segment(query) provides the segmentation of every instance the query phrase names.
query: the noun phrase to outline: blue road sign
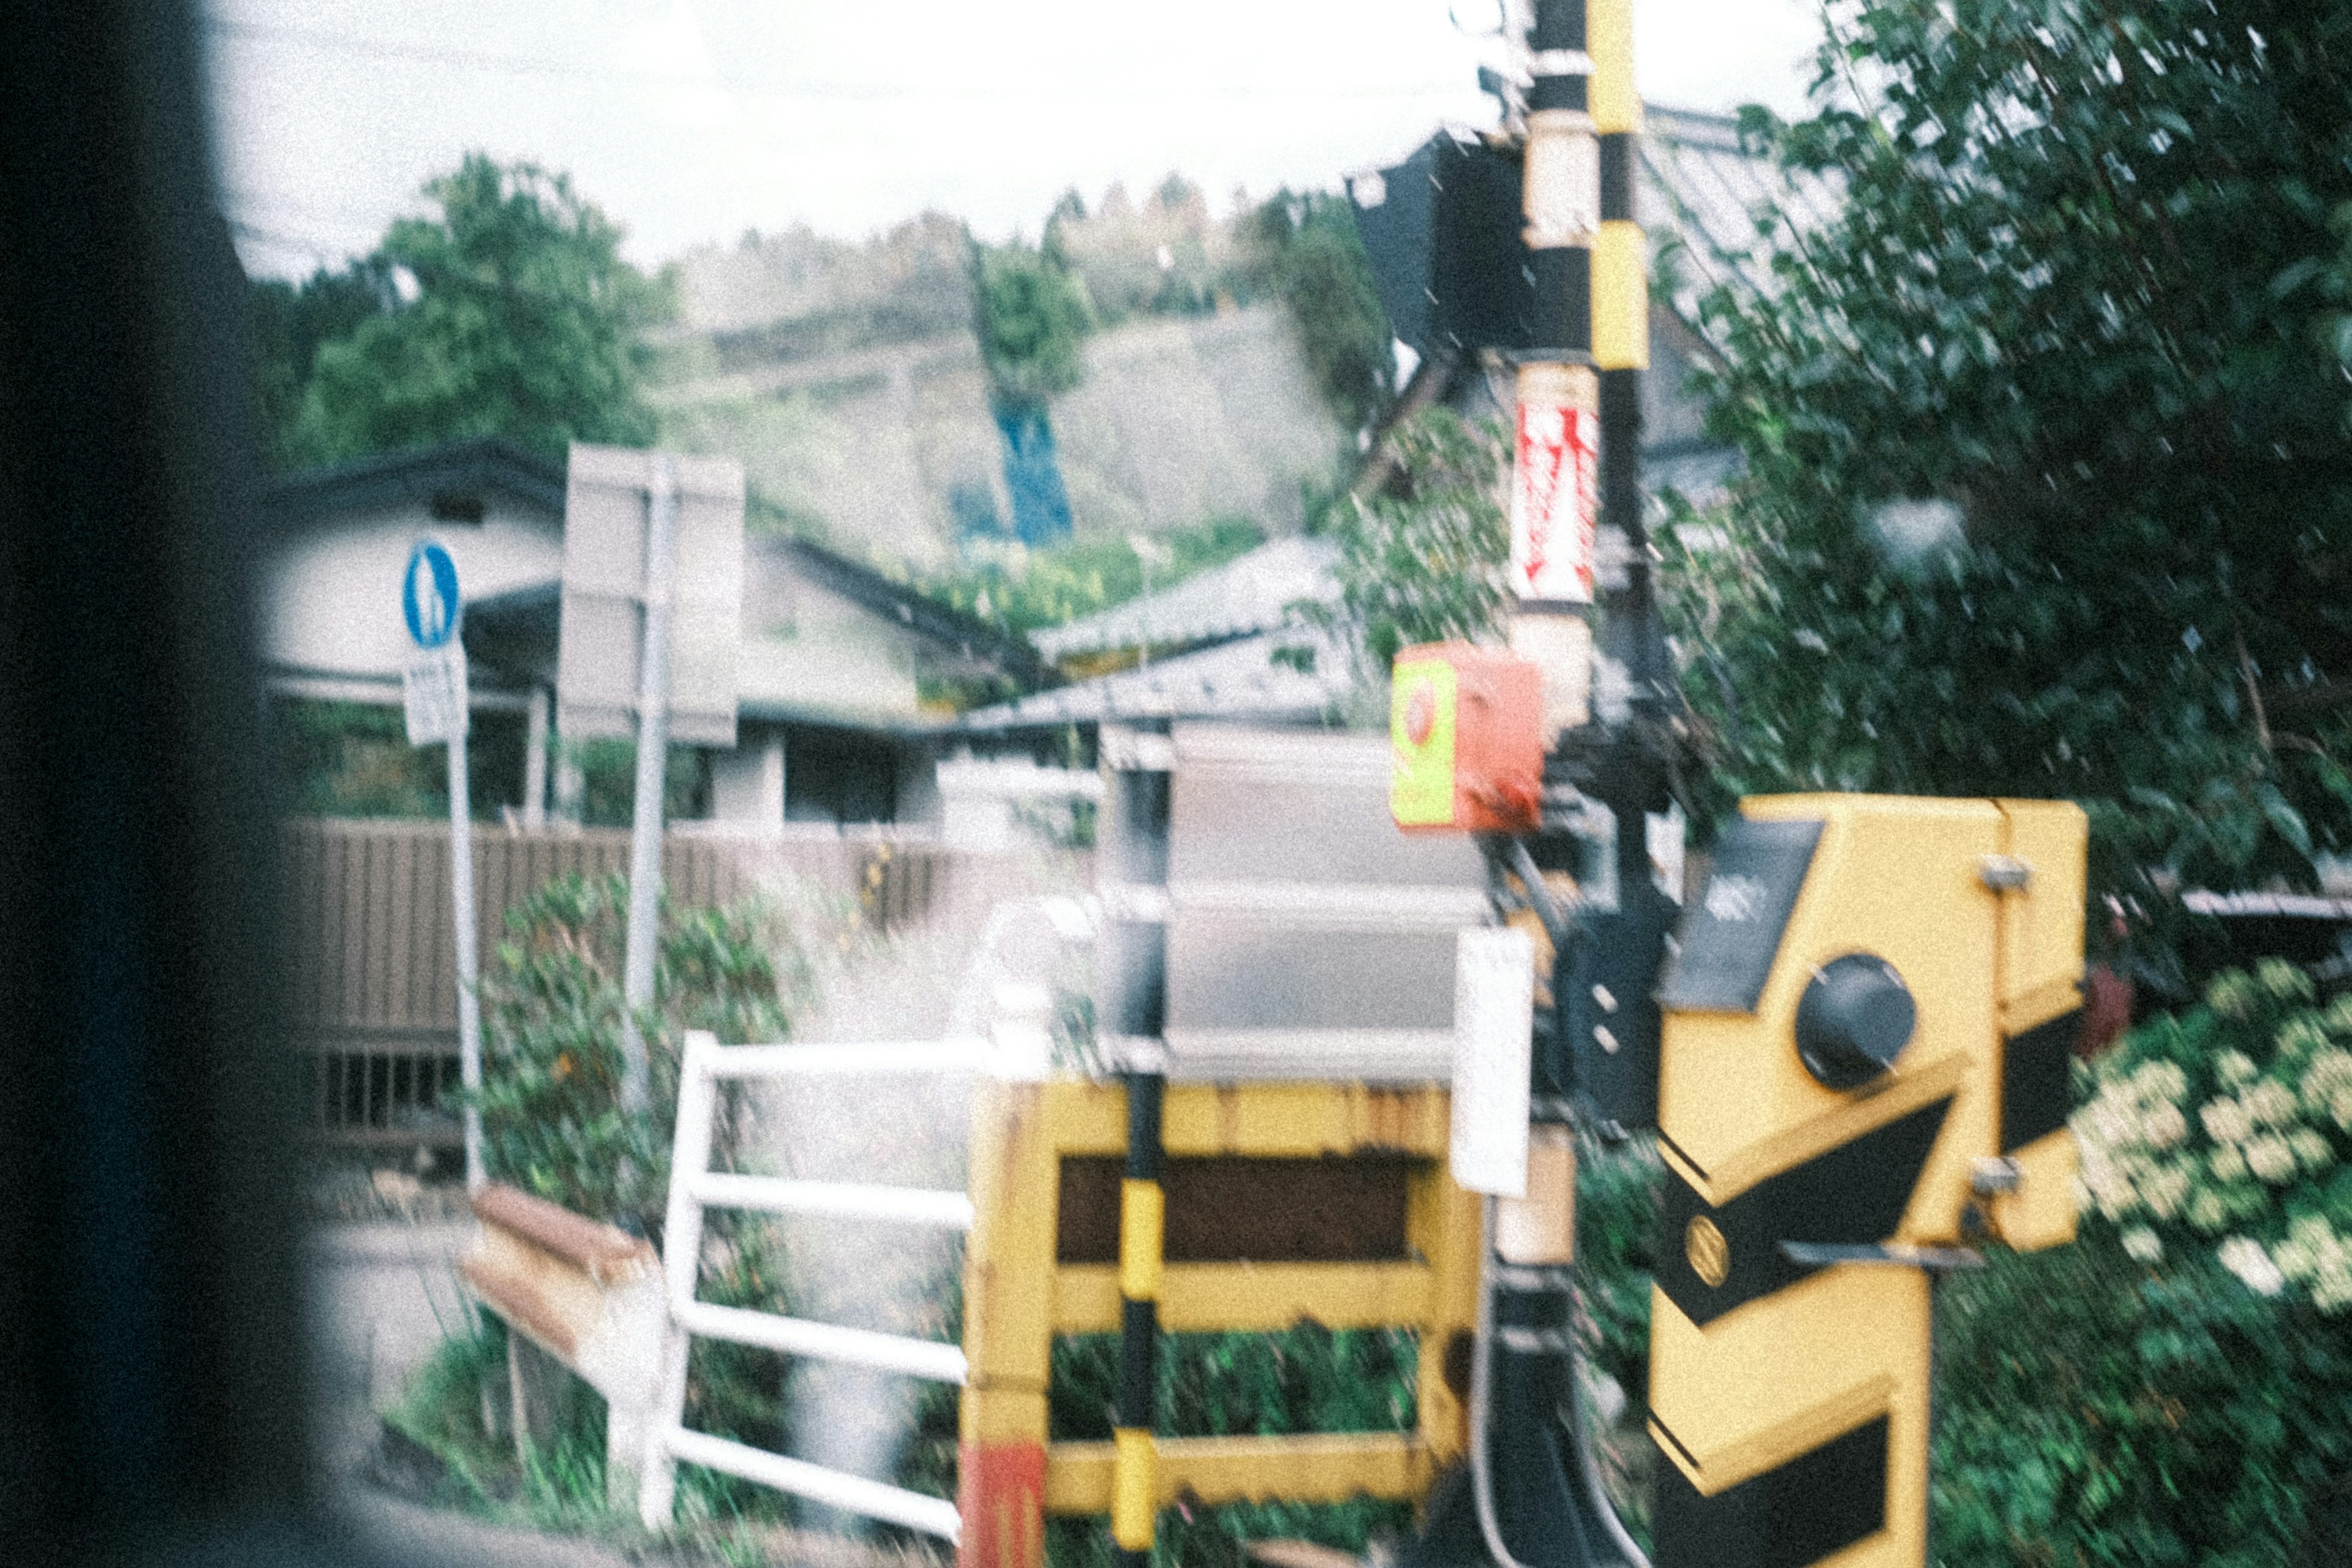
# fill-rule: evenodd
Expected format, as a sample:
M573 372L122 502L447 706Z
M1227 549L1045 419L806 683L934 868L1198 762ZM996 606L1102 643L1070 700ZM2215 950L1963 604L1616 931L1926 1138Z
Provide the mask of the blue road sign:
M446 550L436 542L419 541L409 558L403 584L403 605L409 634L419 648L433 650L446 645L458 630L462 608L455 563Z

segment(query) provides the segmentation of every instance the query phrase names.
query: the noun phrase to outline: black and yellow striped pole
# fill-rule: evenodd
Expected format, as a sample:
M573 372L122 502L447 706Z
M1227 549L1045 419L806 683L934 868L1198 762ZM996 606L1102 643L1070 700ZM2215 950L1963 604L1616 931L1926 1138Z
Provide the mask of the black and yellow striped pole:
M1164 1201L1160 1180L1162 1159L1162 1075L1139 1072L1126 1075L1129 1145L1121 1193L1118 1256L1121 1321L1120 1375L1117 1392L1111 1531L1122 1568L1139 1568L1150 1559L1156 1527L1155 1399L1159 1295L1162 1268Z
M1097 947L1097 1025L1108 1055L1119 1069L1128 1098L1128 1152L1120 1201L1119 1284L1122 1301L1120 1374L1115 1412L1111 1530L1120 1568L1144 1568L1153 1551L1157 1506L1155 1398L1164 1205L1161 1190L1168 847L1173 751L1167 734L1106 724L1097 743L1105 792L1097 823L1097 875L1106 921Z

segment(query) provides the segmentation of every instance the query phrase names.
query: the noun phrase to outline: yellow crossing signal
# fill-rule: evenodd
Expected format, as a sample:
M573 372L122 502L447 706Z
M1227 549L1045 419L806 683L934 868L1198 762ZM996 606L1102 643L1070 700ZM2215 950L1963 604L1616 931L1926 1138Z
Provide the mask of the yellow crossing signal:
M1659 1145L1669 1176L1652 1335L1652 1431L1664 1455L1656 1502L1657 1568L1799 1568L1834 1557L1842 1568L1917 1565L1925 1552L1931 1268L1980 1240L2032 1248L2072 1239L2074 1150L2064 1125L2081 968L2085 826L2081 811L2063 803L1818 795L1751 799L1724 835L1664 982Z

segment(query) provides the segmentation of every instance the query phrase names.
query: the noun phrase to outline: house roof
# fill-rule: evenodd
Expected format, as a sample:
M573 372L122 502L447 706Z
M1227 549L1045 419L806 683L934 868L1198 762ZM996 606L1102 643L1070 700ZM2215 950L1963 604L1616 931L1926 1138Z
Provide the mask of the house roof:
M1337 590L1333 571L1339 547L1332 539L1294 536L1275 540L1220 567L1196 574L1170 588L1065 625L1032 633L1031 644L1049 660L1134 647L1186 645L1255 633L1283 623L1288 605L1300 600L1322 600Z
M1718 282L1732 282L1764 299L1779 292L1769 258L1788 243L1788 235L1818 229L1834 219L1843 203L1843 189L1832 178L1790 170L1745 148L1735 119L1651 106L1645 110L1646 133L1639 143L1646 202L1643 220L1653 233L1678 242L1674 260L1689 262L1666 268L1675 281L1665 302L1685 323L1698 328L1698 298Z
M751 550L773 552L791 560L802 574L819 585L881 616L892 619L932 641L956 647L963 658L995 668L1025 687L1054 685L1059 678L1031 644L1003 633L970 616L930 598L877 571L805 541L771 537L748 542Z
M1167 717L1292 721L1319 720L1349 693L1349 650L1321 633L1290 630L1259 635L971 711L944 728L963 732L1002 731L1130 718ZM1273 660L1275 650L1292 647L1313 651L1312 668L1306 672Z
M566 479L563 464L538 456L499 437L488 437L362 458L334 467L292 474L276 480L268 489L268 500L272 518L282 523L412 502L440 508L478 506L481 492L492 489L559 518L565 508Z

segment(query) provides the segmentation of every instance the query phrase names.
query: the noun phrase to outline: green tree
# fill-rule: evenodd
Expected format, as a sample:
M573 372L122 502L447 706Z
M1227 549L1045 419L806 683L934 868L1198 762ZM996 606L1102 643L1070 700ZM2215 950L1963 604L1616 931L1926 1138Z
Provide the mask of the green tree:
M1288 308L1310 373L1328 406L1353 432L1370 427L1393 392L1392 336L1347 203L1338 195L1316 191L1298 195L1284 190L1261 205L1249 220L1256 289L1273 292Z
M1843 189L1837 216L1810 227L1768 221L1769 283L1716 289L1703 308L1724 363L1701 376L1714 431L1745 454L1747 475L1704 551L1679 553L1675 616L1693 703L1712 727L1726 792L1813 787L2074 796L2094 812L2095 888L2140 896L2150 881L2309 883L2314 853L2352 844L2352 784L2340 762L2352 733L2332 699L2352 670L2352 426L2347 426L2346 216L2352 199L2352 10L2261 0L1839 0L1829 5L1813 119L1789 125L1750 110L1742 123L1757 146ZM1907 541L1885 502L1948 502L1966 521L1957 537Z
M1341 591L1337 605L1302 603L1293 612L1307 623L1344 634L1361 653L1366 670L1385 673L1401 647L1451 638L1493 641L1505 599L1509 538L1501 501L1502 443L1496 430L1467 424L1447 408L1431 409L1395 432L1398 479L1371 498L1347 496L1326 523L1341 545L1336 570Z
M1041 408L1049 398L1075 388L1084 377L1082 344L1093 326L1093 314L1082 283L1057 258L1016 242L999 247L973 246L972 263L975 327L994 400L1007 407Z
M441 216L397 220L376 252L349 275L361 282L398 284L339 335L321 337L309 356L299 402L280 395L279 405L289 416L276 443L284 460L308 466L470 437L497 435L555 458L574 439L637 446L652 441L656 426L640 391L646 354L638 332L665 309L664 290L619 258L622 229L574 192L568 177L526 163L501 165L478 153L425 187ZM321 274L299 292L339 326L331 307L352 290L344 276ZM290 353L278 366L300 363Z

